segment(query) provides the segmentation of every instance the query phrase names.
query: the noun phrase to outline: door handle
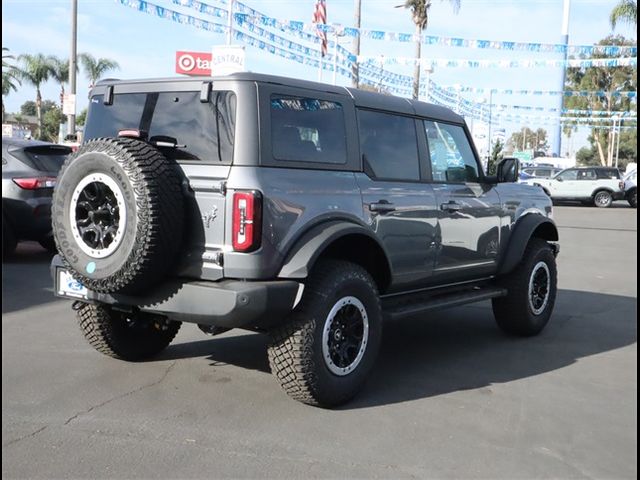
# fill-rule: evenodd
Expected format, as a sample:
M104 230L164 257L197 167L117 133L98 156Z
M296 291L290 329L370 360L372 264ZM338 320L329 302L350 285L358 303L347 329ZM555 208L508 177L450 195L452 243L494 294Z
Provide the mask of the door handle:
M463 206L453 201L449 201L451 202L441 204L441 210L454 212L462 210Z
M369 203L369 209L371 212L375 212L383 214L386 213L391 212L396 210L395 206L391 203L385 200L381 200L374 203Z

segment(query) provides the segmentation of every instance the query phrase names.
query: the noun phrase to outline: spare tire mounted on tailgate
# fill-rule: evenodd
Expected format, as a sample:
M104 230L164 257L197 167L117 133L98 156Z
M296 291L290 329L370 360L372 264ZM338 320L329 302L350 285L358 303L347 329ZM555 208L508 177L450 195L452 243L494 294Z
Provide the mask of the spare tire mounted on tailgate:
M89 141L68 158L60 173L54 194L52 211L53 229L58 250L73 276L90 289L104 293L137 293L162 279L176 256L181 244L184 218L180 172L178 167L148 143L128 138L104 138Z

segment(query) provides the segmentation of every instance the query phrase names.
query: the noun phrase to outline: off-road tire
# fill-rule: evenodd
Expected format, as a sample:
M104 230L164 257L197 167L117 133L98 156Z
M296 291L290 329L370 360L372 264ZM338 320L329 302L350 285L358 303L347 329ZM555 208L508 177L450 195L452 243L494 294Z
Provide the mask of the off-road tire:
M144 142L128 138L103 138L88 141L68 158L61 170L53 196L52 216L53 230L58 250L65 265L74 277L90 289L101 293L138 293L161 281L173 264L171 260L176 258L181 245L184 226L184 200L181 187L181 174L177 165L152 146ZM85 251L74 234L71 216L72 205L79 205L79 201L73 198L75 187L92 175L99 175L114 183L118 190L125 208L119 211L126 220L124 228L118 228L121 238L114 251L107 256L98 259Z
M613 197L609 191L605 190L600 190L595 192L593 196L593 206L600 208L608 208L612 205L613 201Z
M14 253L17 246L17 240L15 235L13 229L9 223L5 218L3 212L2 223L2 258L5 259L9 257Z
M637 208L637 190L634 188L633 190L627 193L627 200L629 204L632 208Z
M523 258L517 267L511 273L500 279L500 283L509 291L505 297L493 298L492 303L494 315L498 325L505 333L521 336L531 336L536 335L542 331L548 322L554 307L557 291L557 269L554 255L550 246L546 241L536 238L532 238L526 248ZM530 304L529 294L529 283L534 269L540 262L544 262L548 268L549 276L549 295L545 308L537 315Z
M81 331L91 346L98 351L113 358L130 361L140 361L148 359L163 351L173 340L181 326L181 322L167 320L163 317L139 313L133 314L115 311L105 306L81 303L77 305L76 314Z
M382 312L376 284L369 273L358 265L345 261L329 260L320 262L313 270L305 285L303 297L286 324L272 332L268 352L271 370L287 394L294 399L313 406L330 407L340 405L354 397L362 387L378 353L382 331ZM362 359L350 373L340 376L331 372L323 356L323 330L331 309L345 296L354 296L364 305L368 319L368 336Z

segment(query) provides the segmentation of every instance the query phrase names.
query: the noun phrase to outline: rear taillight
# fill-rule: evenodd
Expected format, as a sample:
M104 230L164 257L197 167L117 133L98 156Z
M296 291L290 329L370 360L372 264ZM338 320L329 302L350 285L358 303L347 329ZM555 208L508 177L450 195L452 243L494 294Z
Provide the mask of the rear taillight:
M621 181L620 180L619 185L620 190L624 190L624 181Z
M20 188L28 190L33 190L45 188L51 188L55 187L56 183L56 177L32 177L28 178L14 178L13 182L17 184Z
M234 192L233 197L232 240L233 250L240 252L248 252L256 250L260 247L261 237L262 210L262 200L260 192L250 191L248 192Z

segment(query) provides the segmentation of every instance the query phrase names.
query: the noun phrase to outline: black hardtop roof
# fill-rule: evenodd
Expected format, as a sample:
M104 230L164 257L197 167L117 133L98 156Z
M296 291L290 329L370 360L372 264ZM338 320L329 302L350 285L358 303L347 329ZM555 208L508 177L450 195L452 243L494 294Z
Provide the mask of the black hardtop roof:
M268 83L305 89L316 90L341 95L349 95L358 107L377 109L412 115L417 115L452 123L464 124L464 118L445 107L391 95L387 95L353 88L280 76L247 72L239 72L230 75L209 77L205 76L154 78L125 80L107 79L99 81L96 87L108 85L119 85L153 83L181 83L211 81L247 81L261 83Z

